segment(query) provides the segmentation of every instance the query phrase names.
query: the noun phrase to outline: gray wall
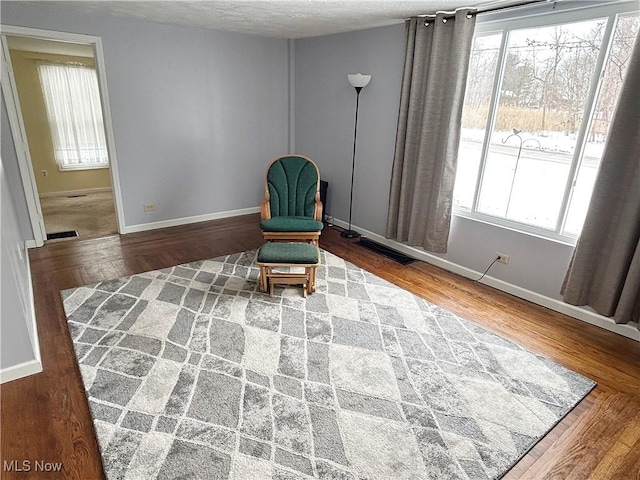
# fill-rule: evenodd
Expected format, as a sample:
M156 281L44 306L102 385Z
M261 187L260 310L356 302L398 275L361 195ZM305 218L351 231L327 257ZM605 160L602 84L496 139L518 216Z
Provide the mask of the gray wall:
M265 167L270 158L288 152L288 41L200 29L185 28L108 16L79 14L72 8L51 3L3 2L2 7L2 24L95 35L102 37L125 221L128 226L258 206L262 196ZM3 102L2 107L2 159L4 167L2 185L2 348L0 368L6 368L34 358L29 336L31 314L27 311L29 294L26 258L20 259L18 250L25 240L33 238L14 147ZM142 203L156 203L156 212L143 213Z
M81 14L66 6L5 1L2 6L2 23L96 35L103 38L103 42L126 226L257 206L261 198L264 167L268 160L287 151L288 119L288 70L286 41L201 29L178 27L110 16ZM348 215L355 93L346 80L347 73L372 73L372 82L362 91L353 215L354 225L384 235L404 52L404 25L397 25L342 34L295 41L295 146L298 153L309 155L318 162L323 178L329 181L329 213L345 221ZM495 265L490 275L552 298L560 298L558 293L573 247L458 217L453 220L449 253L442 258L480 272L493 260L496 251L511 255L510 266ZM24 201L16 197L19 224L24 228ZM156 212L144 213L141 204L156 202Z
M389 188L394 149L405 42L403 24L343 34L313 38L296 41L296 75L295 94L296 150L318 160L322 176L330 182L328 202L331 214L345 222L348 218L349 190L351 162L355 92L346 79L348 73L372 74L372 81L361 93L353 214L353 224L384 236L387 214ZM511 256L509 266L496 264L489 273L493 277L548 297L560 299L559 290L573 251L571 246L460 217L453 217L448 253L439 257L462 266L482 273L493 260L497 251Z
M10 133L4 98L2 98L0 108L2 141L0 154L2 161L0 165L0 312L0 371L36 358L31 341L32 314L30 304L29 275L26 255L24 251L24 241L33 237L28 222L22 189L15 186L21 186L15 148ZM25 227L25 214L27 222Z
M358 124L358 138L354 187L353 218L354 223L379 233L384 231L398 111L404 54L404 25L398 25L336 35L297 40L295 48L295 102L296 150L311 157L318 163L322 177L330 183L328 194L328 214L344 220L348 220L356 94L347 79L347 74L354 73L372 74L371 83L361 91Z
M6 24L93 35L102 37L125 220L127 226L259 206L263 189L264 168L270 158L288 152L288 72L287 41L202 29L180 27L110 16L77 13L72 7L50 3L2 2L2 23ZM142 203L156 203L156 212L143 212Z

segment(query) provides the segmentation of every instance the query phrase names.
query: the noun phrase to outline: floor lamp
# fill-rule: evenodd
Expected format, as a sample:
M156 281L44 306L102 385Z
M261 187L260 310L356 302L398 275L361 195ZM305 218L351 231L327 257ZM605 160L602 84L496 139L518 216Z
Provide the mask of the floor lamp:
M370 82L371 75L364 75L359 73L357 74L348 74L348 81L355 89L357 94L356 99L355 119L354 132L352 164L350 197L349 214L349 220L348 229L341 233L341 237L352 238L356 238L360 236L360 234L352 229L352 214L353 192L355 165L356 151L357 129L358 118L359 100L360 91Z

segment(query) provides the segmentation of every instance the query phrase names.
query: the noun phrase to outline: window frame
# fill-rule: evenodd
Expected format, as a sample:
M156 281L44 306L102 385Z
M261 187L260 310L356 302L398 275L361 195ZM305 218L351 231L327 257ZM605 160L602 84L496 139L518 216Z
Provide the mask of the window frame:
M563 232L581 164L588 134L591 128L606 66L609 58L613 38L619 19L624 16L638 14L640 10L638 3L624 0L617 0L613 2L581 3L566 2L549 3L514 9L513 13L503 11L478 17L473 38L501 34L496 71L494 75L490 101L471 209L469 210L453 206L452 213L457 216L474 220L570 245L575 245L579 236ZM584 106L582 123L579 129L563 196L554 230L544 228L479 212L478 206L490 145L490 140L496 120L500 99L500 90L504 77L510 32L518 30L552 26L589 20L592 19L606 19L602 42Z

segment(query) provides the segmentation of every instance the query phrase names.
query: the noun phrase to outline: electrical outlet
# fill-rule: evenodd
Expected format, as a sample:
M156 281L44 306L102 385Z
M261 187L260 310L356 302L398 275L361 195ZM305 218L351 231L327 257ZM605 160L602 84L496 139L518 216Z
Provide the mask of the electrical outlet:
M48 170L42 170L41 173L43 177L48 177Z
M145 203L144 205L143 203L143 208L144 212L148 212L155 211L155 204L153 203Z
M506 254L500 253L496 253L497 260L500 264L501 263L508 265L510 260L510 256Z

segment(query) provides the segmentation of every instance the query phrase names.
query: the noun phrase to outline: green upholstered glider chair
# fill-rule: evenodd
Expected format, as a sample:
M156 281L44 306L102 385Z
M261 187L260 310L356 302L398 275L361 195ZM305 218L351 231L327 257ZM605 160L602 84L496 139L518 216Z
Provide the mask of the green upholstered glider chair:
M261 227L265 241L277 240L300 241L310 242L317 245L320 233L323 227L322 218L322 204L319 191L320 177L317 165L310 159L301 155L286 155L274 159L269 165L266 172L265 191L265 198L261 205Z

